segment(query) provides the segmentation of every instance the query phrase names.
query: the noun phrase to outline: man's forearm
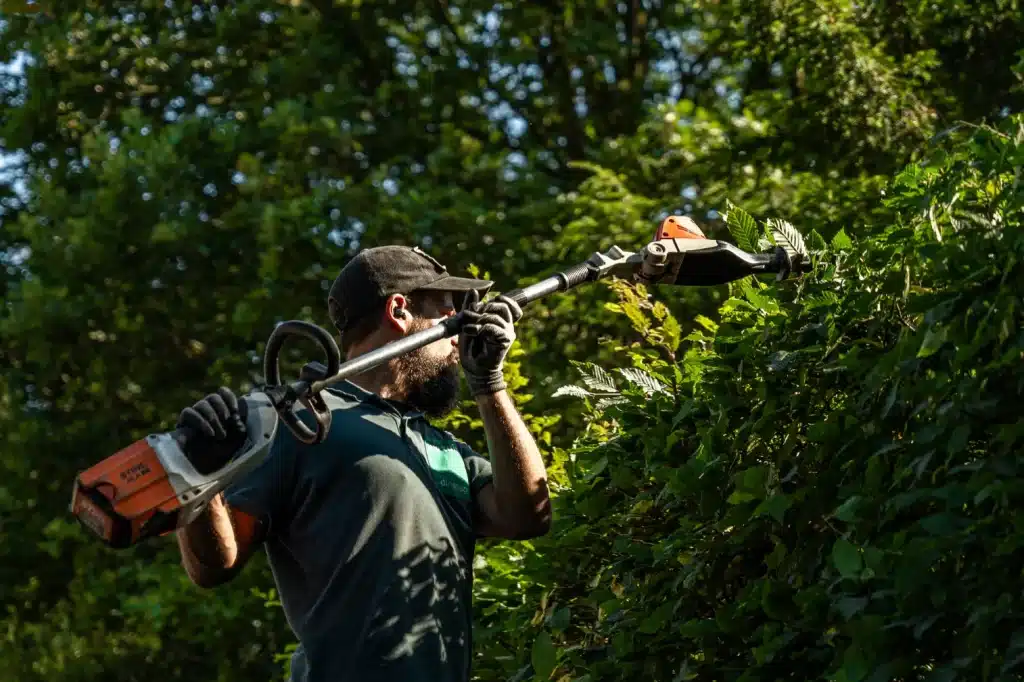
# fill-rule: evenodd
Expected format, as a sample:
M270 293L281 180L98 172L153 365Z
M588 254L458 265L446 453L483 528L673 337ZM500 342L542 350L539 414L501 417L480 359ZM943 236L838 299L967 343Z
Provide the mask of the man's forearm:
M508 393L503 390L496 393L478 396L476 400L483 422L491 458L496 498L502 514L509 523L525 532L545 532L551 521L551 512L545 465L538 447Z
M235 564L238 557L238 547L230 512L221 495L218 495L212 499L207 507L192 523L176 531L177 540L184 566L189 576L198 586L211 586L219 583Z

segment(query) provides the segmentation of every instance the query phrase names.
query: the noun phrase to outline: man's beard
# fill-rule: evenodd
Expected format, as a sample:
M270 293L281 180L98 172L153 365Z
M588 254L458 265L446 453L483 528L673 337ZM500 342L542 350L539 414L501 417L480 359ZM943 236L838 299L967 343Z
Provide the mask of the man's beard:
M406 391L406 401L430 417L443 417L452 412L458 404L459 392L459 367L457 361L457 351L453 348L453 356L443 359L427 355L426 348L420 348L395 359L396 368Z

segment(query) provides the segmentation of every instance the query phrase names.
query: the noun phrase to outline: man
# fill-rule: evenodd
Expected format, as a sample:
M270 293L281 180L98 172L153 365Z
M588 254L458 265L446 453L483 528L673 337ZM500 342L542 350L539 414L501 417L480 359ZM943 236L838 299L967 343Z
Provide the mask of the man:
M193 583L208 589L233 579L259 547L265 547L288 621L300 643L292 658L293 682L403 681L466 682L470 679L472 565L476 540L481 537L527 538L546 533L551 520L545 468L537 446L509 397L502 376L503 359L515 338L514 325L522 315L518 304L504 296L479 304L492 282L452 277L441 264L417 248L390 246L364 250L342 269L328 295L329 314L340 334L340 347L348 359L445 320L464 303L466 322L458 338L440 340L326 390L322 395L332 411L331 429L323 444L304 446L282 425L266 461L215 499L199 519L176 533L184 566ZM182 412L178 422L200 435L185 445L186 454L228 458L244 441L244 420L232 391L223 388ZM490 461L429 422L428 417L447 414L457 404L459 364L481 414L489 450ZM314 425L305 410L299 416Z

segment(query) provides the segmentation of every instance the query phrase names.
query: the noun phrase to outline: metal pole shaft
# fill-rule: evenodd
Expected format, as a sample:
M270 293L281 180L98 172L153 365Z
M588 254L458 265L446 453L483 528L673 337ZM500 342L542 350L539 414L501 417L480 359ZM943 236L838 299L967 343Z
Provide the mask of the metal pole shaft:
M387 344L350 360L342 363L334 375L312 383L309 388L309 393L315 394L329 386L385 363L395 358L441 339L457 335L461 329L462 317L461 313L432 327ZM521 305L563 289L570 288L571 284L561 272L524 288L506 294Z
M458 329L448 324L449 320L385 345L345 362L340 365L337 373L330 377L313 383L310 387L310 393L318 393L324 388L385 363L394 358L417 349L438 340L458 333Z
M512 291L504 294L521 306L527 303L565 288L563 285L565 281L564 275L558 274L545 279L521 289Z

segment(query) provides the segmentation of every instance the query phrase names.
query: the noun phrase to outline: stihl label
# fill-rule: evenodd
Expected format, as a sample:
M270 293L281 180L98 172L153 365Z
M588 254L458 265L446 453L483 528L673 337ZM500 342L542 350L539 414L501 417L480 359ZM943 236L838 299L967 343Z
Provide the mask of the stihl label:
M119 473L121 479L127 483L132 483L145 476L151 473L150 467L145 462L139 462Z

